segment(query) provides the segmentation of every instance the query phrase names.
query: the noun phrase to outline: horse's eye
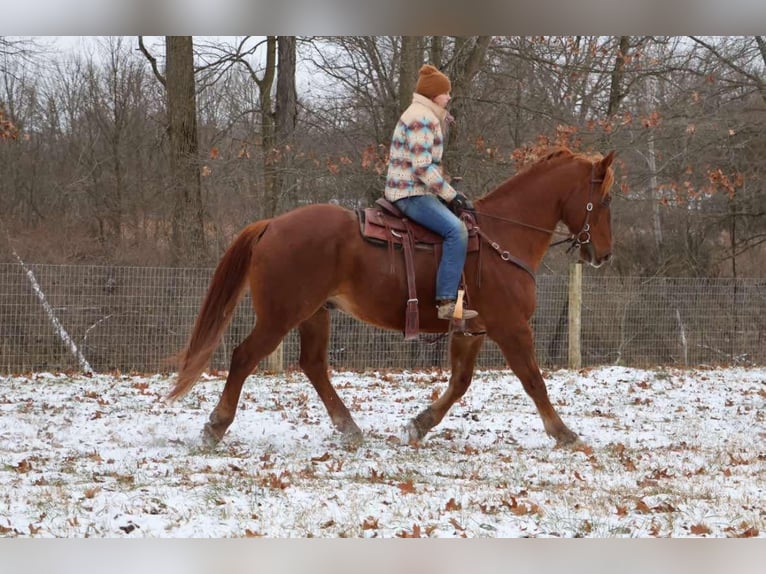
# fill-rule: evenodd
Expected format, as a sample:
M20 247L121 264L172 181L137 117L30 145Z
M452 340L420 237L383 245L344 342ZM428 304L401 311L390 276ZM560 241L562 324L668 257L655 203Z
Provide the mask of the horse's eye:
M610 206L612 198L611 194L608 194L602 199L601 204L605 208Z

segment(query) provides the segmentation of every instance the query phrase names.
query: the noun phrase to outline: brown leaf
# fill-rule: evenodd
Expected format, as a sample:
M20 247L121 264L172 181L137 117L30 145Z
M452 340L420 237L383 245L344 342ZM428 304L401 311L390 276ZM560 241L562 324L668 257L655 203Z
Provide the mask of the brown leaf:
M95 488L90 488L85 490L84 495L86 499L92 499L101 491L101 487L93 487Z
M651 509L641 498L636 504L635 510L641 513L645 513L646 514L651 513Z
M758 537L760 533L759 534L759 529L753 526L754 527L750 527L742 532L735 537L739 538L743 538Z
M312 457L311 460L313 462L324 462L330 459L331 455L330 456L329 452L325 452L323 455L316 457Z
M448 511L453 511L460 510L462 509L462 505L456 501L454 497L453 497L446 503L445 510Z
M728 534L726 535L731 538L745 538L758 537L760 533L758 528L753 526L749 526L744 520L739 526L740 529L744 529L740 532L737 532L737 527L733 526L730 526L724 529L724 532Z
M406 482L397 485L403 494L413 494L417 491L411 479Z
M622 463L626 471L634 471L638 470L634 462L630 459L626 457L626 458L622 460Z
M690 529L691 533L697 535L701 535L710 534L711 532L710 528L703 524L693 525Z
M659 536L660 530L660 525L654 521L654 519L653 518L650 529L650 534L655 537Z
M379 519L369 516L362 523L362 530L379 529Z
M400 538L421 538L421 529L419 525L413 524L412 532L402 531L399 532L395 535Z
M455 518L450 518L449 522L456 530L460 531L464 531L465 529L458 522Z

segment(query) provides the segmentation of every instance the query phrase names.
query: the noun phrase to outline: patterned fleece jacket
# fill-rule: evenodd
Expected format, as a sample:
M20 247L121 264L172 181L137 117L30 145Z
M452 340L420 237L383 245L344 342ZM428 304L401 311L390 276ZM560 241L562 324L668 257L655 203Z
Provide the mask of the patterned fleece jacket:
M411 104L402 114L393 133L389 157L385 191L385 198L392 202L413 195L436 194L449 203L457 193L444 178L440 164L442 159L444 145L443 126L448 112L426 97L415 93Z

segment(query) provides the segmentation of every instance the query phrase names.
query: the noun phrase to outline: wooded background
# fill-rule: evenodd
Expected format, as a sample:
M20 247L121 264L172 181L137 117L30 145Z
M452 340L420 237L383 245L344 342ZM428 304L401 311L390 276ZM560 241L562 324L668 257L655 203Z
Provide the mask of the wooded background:
M766 260L766 196L763 185L766 160L766 37L567 36L563 37L186 37L97 37L88 42L89 49L68 53L38 37L0 37L0 261L54 264L95 264L191 267L213 265L236 233L247 223L308 203L333 201L351 207L370 204L381 193L389 140L399 114L410 101L419 66L430 61L452 78L454 127L450 132L445 163L449 174L463 176L463 191L475 198L489 191L549 145L565 145L581 151L617 151L614 215L615 259L605 275L692 277L763 277ZM541 273L565 273L566 255L555 249L546 259Z

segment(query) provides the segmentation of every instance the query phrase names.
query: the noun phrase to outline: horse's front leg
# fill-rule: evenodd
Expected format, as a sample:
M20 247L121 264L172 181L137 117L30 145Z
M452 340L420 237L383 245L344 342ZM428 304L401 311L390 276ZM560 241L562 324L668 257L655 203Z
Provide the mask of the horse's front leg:
M469 336L461 334L453 333L450 342L451 375L447 389L429 406L420 413L405 427L405 442L411 444L419 442L426 434L442 420L452 405L464 395L470 386L475 366L475 362L484 340L484 336Z
M569 429L559 416L549 399L545 383L536 360L533 337L529 324L525 322L523 326L499 333L490 332L490 335L500 348L510 367L520 380L526 393L531 397L537 408L547 434L556 440L558 446L577 447L583 444L576 433Z

